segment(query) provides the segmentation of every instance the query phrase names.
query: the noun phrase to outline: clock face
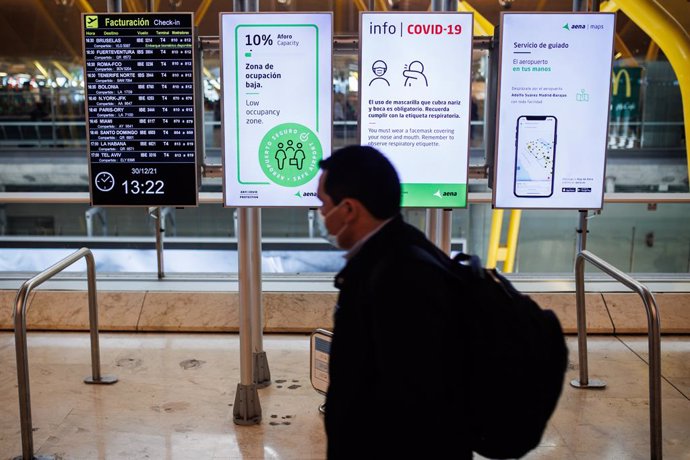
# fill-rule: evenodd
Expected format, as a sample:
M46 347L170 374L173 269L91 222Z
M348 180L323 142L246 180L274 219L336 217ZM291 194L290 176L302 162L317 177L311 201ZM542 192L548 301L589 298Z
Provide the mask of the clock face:
M96 187L99 191L103 192L107 192L113 189L115 184L114 178L112 174L104 171L97 174L94 181Z

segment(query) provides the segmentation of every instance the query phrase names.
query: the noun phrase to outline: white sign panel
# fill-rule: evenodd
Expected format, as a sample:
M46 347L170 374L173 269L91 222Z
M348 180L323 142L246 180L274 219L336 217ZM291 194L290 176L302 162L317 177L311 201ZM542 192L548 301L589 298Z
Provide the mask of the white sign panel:
M501 21L500 77L497 145L493 201L496 208L598 209L602 208L615 17L613 13L568 13L546 14L502 13Z
M471 13L417 13L362 13L360 19L360 121L361 143L377 148L391 160L400 176L402 184L402 205L408 207L426 207L449 208L466 206L469 138L470 94L473 17Z
M245 13L220 14L222 101L224 185L224 205L229 206L269 207L274 206L320 206L320 201L316 197L320 160L328 156L331 149L332 13L301 14Z

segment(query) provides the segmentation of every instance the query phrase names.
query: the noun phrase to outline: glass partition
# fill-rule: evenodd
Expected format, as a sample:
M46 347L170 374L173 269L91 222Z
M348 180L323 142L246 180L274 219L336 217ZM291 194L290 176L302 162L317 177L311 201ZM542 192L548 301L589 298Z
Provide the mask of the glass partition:
M88 182L83 82L79 19L83 2L49 1L39 2L0 2L0 12L6 20L22 24L37 20L42 31L29 41L6 30L0 33L5 45L0 52L0 192L23 193L88 192ZM617 46L613 72L606 182L607 193L685 193L689 192L685 131L678 81L672 67L651 40L619 11L617 24L619 37L627 46ZM0 272L28 266L13 255L10 263L9 250L25 261L44 250L76 247L86 242L96 250L129 250L149 255L154 243L154 223L145 208L92 209L86 204L0 202ZM602 213L590 219L589 249L624 270L632 272L688 273L690 256L690 203L651 204L607 203ZM339 253L320 238L314 213L307 209L263 209L264 270L283 273L333 271L342 264ZM221 270L236 270L235 211L216 204L202 204L197 208L165 209L166 251L189 251L212 254L228 263L220 266L199 262L190 272L208 273L213 266ZM521 273L572 273L578 216L576 211L527 211L523 213L515 270ZM358 142L358 55L353 46L336 47L333 62L333 144L335 148ZM360 8L379 10L427 11L430 1L383 0L350 2L283 0L260 1L263 11L333 11L336 37L341 43L356 43ZM220 78L218 50L206 49L203 54L203 67L205 158L206 164L221 164ZM489 50L475 49L472 64L470 166L485 165L485 108ZM473 202L467 208L453 211L453 247L486 257L491 211L489 204ZM218 11L231 9L231 2L214 1L199 23L199 36L218 35ZM572 1L516 2L512 10L570 11ZM478 0L470 3L492 23L498 23L499 2ZM198 11L200 0L157 2L161 11ZM108 265L114 272L149 271L148 261ZM423 230L425 210L409 209L404 214L409 221ZM204 177L201 184L201 192L221 192L220 178ZM472 178L469 192L488 193L486 178ZM105 11L105 0L87 2L97 11Z

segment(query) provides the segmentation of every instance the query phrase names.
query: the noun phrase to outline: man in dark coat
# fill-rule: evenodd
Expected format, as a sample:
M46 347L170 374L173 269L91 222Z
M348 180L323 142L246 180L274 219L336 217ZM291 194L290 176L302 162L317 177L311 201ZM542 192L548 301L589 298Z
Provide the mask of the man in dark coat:
M463 407L466 396L460 389L463 377L462 334L453 318L453 307L445 288L448 278L441 264L433 261L445 257L420 231L404 222L400 213L401 186L395 169L383 155L371 147L351 146L338 151L320 164L323 170L317 193L323 204L320 210L328 233L336 239L338 246L348 251L346 267L336 275L335 285L340 291L334 315L334 334L330 352L329 387L326 398L325 419L329 459L464 459L473 457L467 440L468 422Z

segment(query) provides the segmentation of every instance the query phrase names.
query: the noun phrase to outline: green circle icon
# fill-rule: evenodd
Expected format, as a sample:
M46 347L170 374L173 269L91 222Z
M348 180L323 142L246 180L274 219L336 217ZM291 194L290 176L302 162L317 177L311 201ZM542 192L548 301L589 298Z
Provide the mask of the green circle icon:
M292 187L303 185L312 180L317 174L319 168L318 164L323 156L322 146L316 134L305 126L295 123L285 123L274 127L267 132L260 143L259 152L259 162L264 173L271 181L281 186Z

